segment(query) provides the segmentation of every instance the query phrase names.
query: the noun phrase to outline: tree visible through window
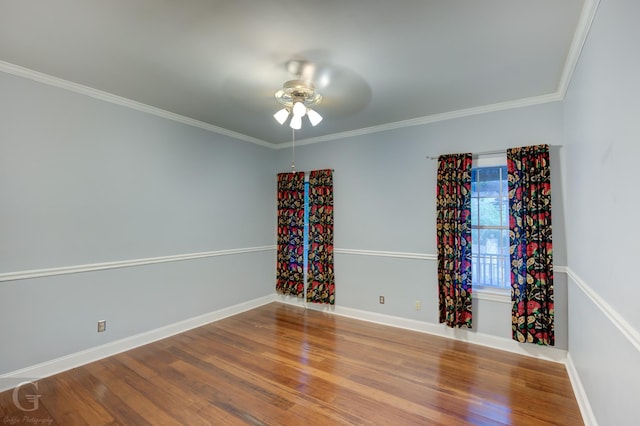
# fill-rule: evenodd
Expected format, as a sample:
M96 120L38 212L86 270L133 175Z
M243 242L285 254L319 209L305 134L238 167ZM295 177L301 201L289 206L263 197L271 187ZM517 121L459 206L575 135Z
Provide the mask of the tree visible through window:
M471 199L472 259L472 277L474 286L487 287L510 288L509 243L508 193L507 168L505 164L504 166L481 167L473 167L472 172Z

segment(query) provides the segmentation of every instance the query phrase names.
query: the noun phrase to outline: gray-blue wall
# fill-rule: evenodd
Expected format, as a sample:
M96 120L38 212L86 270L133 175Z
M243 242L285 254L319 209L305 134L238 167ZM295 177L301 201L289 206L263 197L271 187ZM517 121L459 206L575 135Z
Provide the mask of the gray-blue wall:
M565 138L566 155L564 159L566 186L568 263L570 270L569 301L569 354L581 380L597 421L601 425L638 425L637 409L640 398L640 314L637 293L640 283L636 271L639 233L636 221L640 210L638 179L638 161L640 157L640 57L638 52L640 3L633 0L602 0L564 102Z
M261 147L15 76L0 73L0 276L11 276L30 271L231 250L233 254L122 268L0 282L0 375L263 296L274 294L274 250L252 249L275 245L275 173L290 170L291 151ZM640 4L631 0L602 0L565 101L480 115L297 147L297 170L334 168L337 304L355 310L436 324L435 219L435 163L424 157L453 152L481 152L541 143L552 144L552 179L556 281L557 347L566 350L598 424L633 424L640 387L640 336L637 325L640 315L634 296L638 283L633 272L638 233L633 221L639 208L635 162L640 156L640 98L637 18L640 14ZM481 297L475 301L475 332L509 339L509 303L499 298ZM95 329L97 319L107 319L109 333L97 334ZM422 310L415 310L415 300L422 300ZM379 294L387 297L384 306L378 303Z
M437 162L425 157L447 153L466 152L479 153L527 145L552 144L552 197L554 220L554 264L566 265L562 176L560 165L562 138L562 107L560 102L547 104L484 114L400 129L296 147L296 169L302 171L324 168L334 168L336 304L344 307L403 318L438 324L437 274L435 225L436 217L435 197ZM511 340L511 310L510 295L505 295L501 300L487 299L478 293L474 306L474 331ZM567 349L567 274L556 272L556 348ZM278 157L278 171L290 170L291 149L282 149ZM385 305L379 304L379 295L385 295ZM415 309L416 300L423 302L420 310Z
M0 73L0 274L12 276L25 271L91 265L209 252L239 250L234 254L137 266L72 274L0 282L0 374L16 370L273 293L274 250L243 250L275 245L275 151L269 149L16 76ZM96 323L106 318L108 332L96 334Z

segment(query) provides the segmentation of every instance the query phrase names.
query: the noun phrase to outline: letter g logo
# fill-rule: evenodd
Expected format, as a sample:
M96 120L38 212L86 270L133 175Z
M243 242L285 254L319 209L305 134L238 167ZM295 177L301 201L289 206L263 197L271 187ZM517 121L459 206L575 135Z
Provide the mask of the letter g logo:
M38 383L36 382L27 381L21 383L13 390L12 399L15 406L22 411L29 412L37 410L39 407L39 399L42 395L37 394L38 388ZM25 397L27 402L31 403L31 407L27 408L23 407L19 399L19 394L21 389L26 386L30 386L35 389L36 393L32 394L26 394Z

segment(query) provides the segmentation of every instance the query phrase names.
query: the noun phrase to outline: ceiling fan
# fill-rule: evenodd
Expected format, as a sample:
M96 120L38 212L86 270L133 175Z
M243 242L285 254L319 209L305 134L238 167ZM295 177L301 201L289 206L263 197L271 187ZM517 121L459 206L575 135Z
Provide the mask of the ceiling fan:
M337 65L328 59L328 53L319 51L308 51L291 56L283 60L282 56L277 54L260 58L252 58L230 74L224 84L227 97L243 109L250 109L265 116L260 125L281 123L290 127L293 118L293 126L299 129L305 122L318 125L322 116L325 124L329 119L335 125L363 109L371 101L371 89L367 82L358 74L343 66ZM296 100L303 104L295 110L299 118L295 118L293 108ZM310 125L305 130L307 136L314 135L312 129L317 128ZM242 119L242 115L236 115L238 120ZM276 120L272 119L276 112Z
M281 88L274 93L275 98L283 107L274 114L274 118L282 125L289 121L289 126L296 130L301 128L303 118L307 116L312 126L319 124L323 119L322 115L310 107L322 104L323 112L334 117L345 116L362 108L368 103L371 97L371 92L369 87L363 79L356 74L344 68L317 61L296 59L285 62L285 68L294 78L285 82Z
M301 128L302 124L302 118L306 115L313 127L321 122L323 118L320 114L310 107L322 101L322 96L316 91L313 83L298 79L286 81L281 89L275 93L275 99L285 107L274 114L274 118L282 125L290 118L290 127L296 130Z

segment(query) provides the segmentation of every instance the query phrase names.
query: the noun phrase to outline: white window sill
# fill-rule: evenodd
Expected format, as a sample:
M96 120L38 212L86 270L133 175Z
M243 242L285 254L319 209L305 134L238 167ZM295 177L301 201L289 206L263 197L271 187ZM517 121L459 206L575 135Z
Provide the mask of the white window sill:
M510 289L502 289L487 287L480 288L478 287L474 287L472 293L473 297L479 300L485 300L497 302L511 304L511 293Z

